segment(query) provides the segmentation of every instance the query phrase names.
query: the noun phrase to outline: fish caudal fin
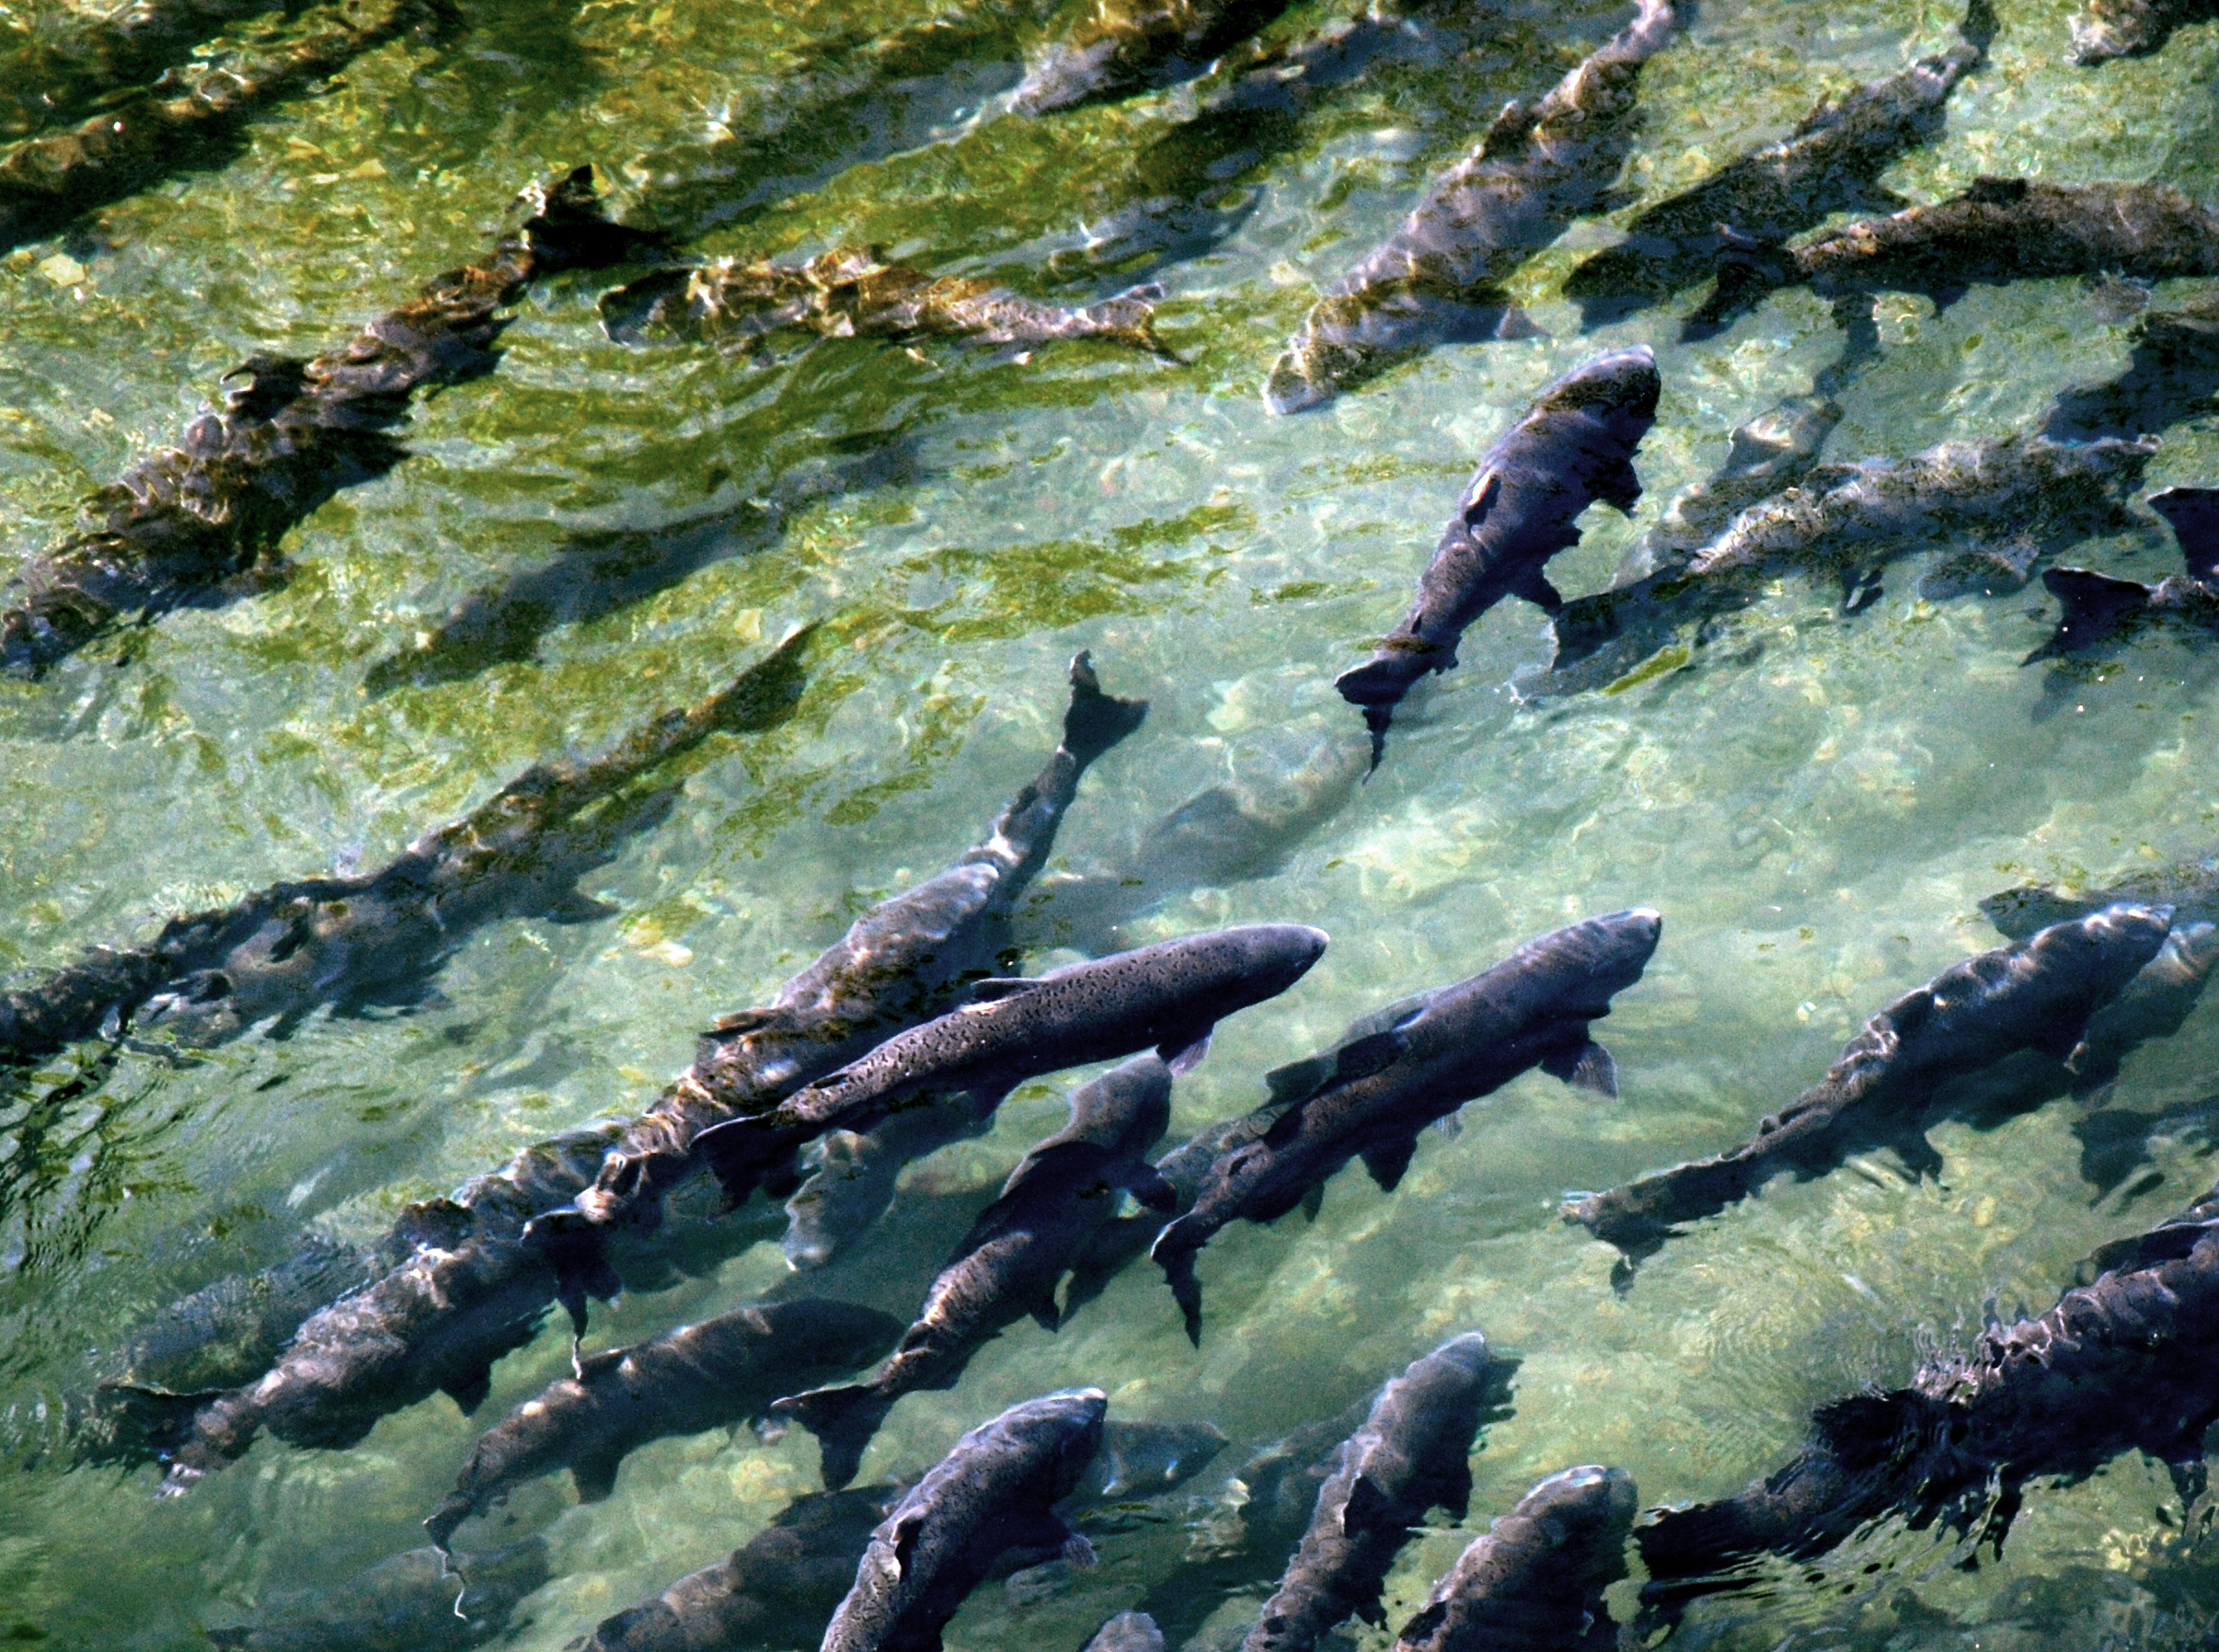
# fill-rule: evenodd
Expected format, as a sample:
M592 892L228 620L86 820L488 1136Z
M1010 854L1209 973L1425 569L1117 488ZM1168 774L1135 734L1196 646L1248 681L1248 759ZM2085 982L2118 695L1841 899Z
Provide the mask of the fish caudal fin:
M821 1446L822 1478L827 1492L838 1492L851 1484L859 1469L861 1457L895 1403L872 1386L855 1384L842 1387L822 1388L779 1401L771 1407L771 1415L798 1420L818 1439Z
M1073 694L1064 719L1062 745L1082 766L1091 763L1138 728L1147 716L1149 702L1107 695L1101 689L1088 652L1082 651L1072 660L1068 674Z
M1726 246L1720 254L1713 291L1683 326L1683 341L1692 341L1714 337L1768 293L1788 283L1789 273L1785 250L1719 224L1718 232Z
M1199 1348L1201 1325L1201 1295L1194 1260L1198 1248L1181 1230L1187 1227L1186 1218L1167 1226L1156 1239L1149 1254L1164 1272L1172 1293L1180 1309L1190 1343Z
M1128 344L1175 363L1180 359L1159 340L1153 328L1154 305L1165 297L1165 289L1159 284L1144 282L1076 312L1085 322L1089 334Z
M422 1521L432 1546L443 1554L450 1551L452 1533L477 1511L477 1506L476 1498L459 1490L448 1495L432 1515Z

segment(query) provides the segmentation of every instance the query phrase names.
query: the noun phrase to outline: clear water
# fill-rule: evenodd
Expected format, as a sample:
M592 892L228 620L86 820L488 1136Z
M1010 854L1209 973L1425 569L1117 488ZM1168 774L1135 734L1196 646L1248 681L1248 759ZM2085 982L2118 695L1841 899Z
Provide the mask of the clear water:
M402 1016L326 1022L181 1065L137 1053L72 1105L0 1227L0 1632L64 1646L184 1647L286 1589L322 1585L418 1542L476 1430L444 1398L387 1418L358 1450L307 1452L268 1441L181 1504L156 1505L151 1471L63 1470L52 1411L152 1310L219 1277L286 1255L303 1226L378 1233L404 1203L561 1128L631 1113L684 1065L708 1018L762 1000L864 905L945 865L1037 765L1061 713L1061 663L1093 649L1111 691L1150 696L1144 732L1097 766L1066 828L1061 858L1075 866L1236 767L1286 762L1353 717L1328 681L1397 615L1476 455L1567 366L1607 343L1657 346L1666 395L1629 524L1602 511L1551 573L1568 591L1603 584L1676 489L1708 473L1735 424L1796 390L1832 357L1822 307L1794 293L1698 349L1655 310L1582 338L1554 293L1580 252L1613 234L1583 223L1519 278L1549 338L1445 350L1316 415L1268 418L1261 375L1319 284L1386 228L1504 98L1543 87L1620 20L1610 6L1509 5L1498 43L1454 68L1399 71L1331 106L1254 181L1254 210L1209 254L1160 270L1165 337L1188 359L1169 367L1101 347L1057 347L1026 363L941 344L914 353L856 340L770 366L605 339L580 281L535 292L494 376L420 406L402 466L339 497L288 543L298 572L283 591L213 612L178 614L37 683L0 684L0 958L11 969L283 878L376 863L535 759L591 750L729 676L798 621L828 620L837 642L786 730L725 747L660 828L589 881L622 915L594 926L507 922L482 932L447 970L443 1000ZM1564 1188L1598 1187L1734 1140L1813 1078L1880 1004L1967 953L1996 944L1975 903L2031 876L2098 874L2219 842L2210 657L2157 639L2041 718L2043 679L2016 661L2047 633L2040 593L1933 606L1902 575L1854 622L1788 584L1736 621L1701 670L1540 712L1505 686L1548 637L1531 608L1506 604L1477 626L1462 667L1409 706L1380 774L1275 878L1182 900L1141 937L1284 918L1333 935L1325 961L1294 992L1229 1024L1181 1084L1178 1124L1252 1106L1264 1070L1328 1040L1353 1015L1481 967L1568 916L1653 903L1665 940L1646 978L1601 1030L1622 1067L1615 1104L1532 1074L1426 1141L1402 1190L1380 1195L1356 1170L1331 1187L1320 1219L1222 1234L1202 1259L1209 1328L1198 1355L1151 1268L1134 1269L1054 1337L1022 1325L976 1359L960 1388L906 1401L867 1459L866 1477L930 1463L966 1427L1054 1386L1098 1383L1118 1415L1208 1417L1250 1446L1353 1399L1441 1337L1475 1324L1523 1356L1514 1417L1488 1432L1473 1531L1538 1477L1580 1462L1623 1464L1649 1503L1715 1496L1788 1453L1816 1401L1879 1382L1976 1331L1983 1303L2042 1310L2096 1244L2140 1229L2209 1186L2213 1143L2193 1127L2152 1146L2162 1185L2125 1203L2087 1185L2070 1103L1983 1133L1944 1127L1940 1184L1909 1185L1880 1162L1777 1187L1670 1248L1628 1296L1608 1286L1611 1255L1552 1213ZM521 183L589 159L626 212L654 207L660 158L777 120L804 47L926 15L862 3L815 9L597 1L480 9L481 30L445 51L398 44L255 127L244 157L98 213L80 234L0 259L0 507L13 552L63 532L77 498L174 435L252 350L312 352L482 247ZM2173 1646L2219 1612L2219 1560L2184 1548L2156 1510L2172 1497L2161 1473L2123 1459L2082 1486L2036 1492L1999 1565L1904 1534L1694 1614L1690 1645ZM804 252L861 240L1075 300L1109 287L1041 285L1052 255L1178 104L1154 98L1028 124L988 117L1013 77L985 70L870 127L827 123L700 251ZM2160 56L2085 71L2066 62L2063 0L2009 0L1993 63L1957 93L1947 136L1886 180L1914 199L1984 173L2165 178L2196 190L2219 162L2218 37L2185 29ZM1648 115L1626 183L1642 201L1781 133L1820 96L1890 72L1950 38L1955 13L1906 0L1717 0L1645 74ZM546 1649L722 1554L814 1482L815 1449L692 1438L633 1455L614 1498L576 1507L566 1483L542 1482L513 1500L509 1531L547 1534L555 1579L525 1603L513 1644ZM1829 457L1904 453L2035 419L2057 389L2123 362L2126 333L2066 282L1977 291L1945 315L1906 299L1883 305L1885 357L1847 396ZM450 605L583 546L686 547L663 587L590 613L501 661L365 693ZM982 1591L951 1631L962 1647L1074 1646L1178 1559L1178 1522L1108 1541L1105 1566L1023 1608ZM1060 1115L1054 1085L1015 1097L996 1130L914 1167L893 1235L910 1293L1027 1143ZM594 1341L629 1341L748 1298L784 1276L760 1222L681 1287L640 1294L596 1318ZM2153 1113L2195 1102L2219 1056L2210 1008L2130 1062L2110 1105ZM560 1373L553 1327L498 1371L481 1423ZM1430 1533L1407 1550L1388 1594L1398 1625L1465 1536ZM2219 426L2169 431L2149 485L2212 480ZM2084 558L2154 579L2171 552L2155 525ZM766 529L752 500L803 474L845 479ZM882 432L898 464L837 468Z

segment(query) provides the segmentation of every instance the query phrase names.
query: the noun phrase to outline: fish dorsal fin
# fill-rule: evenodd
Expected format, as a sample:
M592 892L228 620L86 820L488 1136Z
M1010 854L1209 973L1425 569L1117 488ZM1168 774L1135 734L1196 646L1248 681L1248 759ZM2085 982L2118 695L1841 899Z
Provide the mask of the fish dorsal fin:
M1300 1204L1306 1221L1315 1222L1322 1208L1325 1186L1322 1180L1312 1184L1303 1196Z
M1394 1501L1383 1492L1366 1475L1359 1474L1351 1487L1340 1512L1340 1524L1343 1532L1351 1535L1368 1531L1382 1530L1400 1521Z
M581 1503L592 1503L607 1500L613 1494L621 1456L596 1455L573 1462L569 1469Z
M396 1234L412 1247L452 1249L474 1231L476 1223L471 1211L450 1199L441 1197L410 1204L404 1209L395 1226Z
M1498 159L1523 142L1537 121L1537 110L1514 98L1505 104L1482 138L1479 149L1479 158L1483 160Z
M990 978L977 981L972 987L972 1001L975 1005L999 1002L1031 991L1039 985L1038 978Z
M1634 512L1642 495L1641 484L1630 460L1627 458L1594 478L1592 485L1594 496L1629 518Z
M1376 1047L1351 1060L1350 1052L1384 1034L1399 1034L1431 1006L1435 993L1428 992L1397 1000L1351 1022L1333 1046L1316 1055L1270 1071L1264 1077L1273 1103L1301 1101L1333 1082L1343 1082L1376 1070L1393 1060L1408 1043L1399 1038L1393 1051L1379 1060Z
M1605 1048L1591 1038L1578 1046L1553 1052L1540 1062L1542 1071L1573 1087L1591 1091L1612 1099L1618 1095L1616 1064Z
M1367 1149L1361 1156L1367 1171L1383 1192L1393 1192L1407 1171L1414 1154L1416 1144L1415 1133Z
M1513 593L1535 604L1552 616L1561 611L1565 605L1564 600L1546 577L1539 566L1533 566L1522 570L1510 586Z
M711 1035L741 1034L759 1030L781 1019L786 1013L775 1007L743 1009L720 1016L712 1024Z
M2173 530L2181 551L2186 573L2202 584L2219 585L2219 488L2171 488L2150 497L2148 504L2167 520Z
M442 1390L450 1395L465 1417L472 1416L483 1405L490 1391L490 1365L481 1367L474 1371L459 1374L441 1384Z
M919 1536L926 1522L926 1513L919 1509L903 1515L894 1528L892 1534L893 1560L898 1576L906 1577Z
M1333 1077L1334 1083L1349 1083L1371 1075L1392 1064L1406 1050L1408 1040L1397 1028L1372 1034L1340 1046L1337 1051Z
M1490 472L1479 485L1467 504L1461 508L1460 518L1466 531L1476 531L1484 522L1500 499L1501 489L1501 479L1499 473Z

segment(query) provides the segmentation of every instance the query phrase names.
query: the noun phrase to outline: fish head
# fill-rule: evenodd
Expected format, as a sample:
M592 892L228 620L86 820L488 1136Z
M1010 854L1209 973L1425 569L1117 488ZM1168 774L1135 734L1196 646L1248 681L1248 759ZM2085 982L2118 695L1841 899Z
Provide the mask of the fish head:
M1159 1055L1148 1051L1123 1063L1071 1093L1068 1099L1072 1118L1061 1135L1064 1140L1088 1141L1121 1154L1138 1156L1155 1144L1169 1126L1172 1072Z
M1103 1440L1107 1398L1102 1389L1088 1387L1058 1391L1011 1407L990 1425L1023 1448L1039 1453L1049 1464L1050 1501L1058 1501L1075 1488L1100 1450Z
M1228 1440L1223 1431L1208 1422L1176 1423L1138 1421L1106 1423L1101 1449L1074 1495L1084 1501L1129 1501L1163 1495L1190 1481L1217 1457Z
M1535 404L1535 412L1581 410L1604 423L1610 434L1629 448L1639 441L1654 422L1661 392L1661 378L1651 348L1644 344L1602 354L1582 363L1550 385Z
M1194 999L1200 1006L1205 1000L1224 1004L1219 1015L1279 995L1305 975L1326 950L1329 938L1324 931L1305 924L1264 924L1237 926L1196 938L1205 960Z
M1601 1552L1594 1555L1604 1575L1592 1580L1597 1585L1624 1576L1622 1545L1637 1511L1638 1493L1633 1476L1622 1468L1586 1464L1562 1471L1538 1483L1517 1506L1516 1515L1535 1521L1555 1546L1582 1549L1600 1544Z
M2094 973L2121 986L2157 956L2170 935L2173 907L2121 901L2081 917L2041 931L2025 945L2033 958Z
M1654 908L1636 907L1581 921L1530 943L1533 950L1545 956L1556 971L1575 971L1584 997L1606 1009L1610 996L1638 981L1661 937L1662 917Z

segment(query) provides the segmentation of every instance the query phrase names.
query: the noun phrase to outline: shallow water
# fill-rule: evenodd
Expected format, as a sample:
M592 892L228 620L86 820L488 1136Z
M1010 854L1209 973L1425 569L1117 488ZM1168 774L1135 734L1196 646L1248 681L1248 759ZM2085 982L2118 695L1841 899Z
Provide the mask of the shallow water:
M1646 121L1614 217L1581 224L1518 278L1547 337L1440 350L1325 410L1268 417L1257 392L1307 304L1510 97L1535 94L1620 22L1619 11L1504 6L1489 43L1455 65L1399 67L1327 106L1252 178L1214 246L1147 272L1169 288L1161 330L1182 366L1085 344L999 353L835 339L773 363L608 341L593 301L605 281L545 283L522 306L495 374L419 405L398 469L340 495L291 535L284 589L212 611L187 611L81 654L40 683L0 683L0 963L28 974L280 878L377 865L534 761L599 750L629 726L708 691L796 625L828 622L801 716L715 747L669 820L587 881L622 911L601 924L489 926L451 963L434 1003L187 1060L137 1049L57 1118L0 1140L0 1633L69 1646L174 1647L419 1542L477 1428L560 1372L565 1338L552 1326L497 1371L476 1424L443 1397L388 1418L357 1450L325 1453L266 1441L181 1503L155 1503L154 1471L61 1467L59 1408L149 1312L221 1276L266 1266L305 1227L365 1239L427 1196L562 1128L631 1114L682 1067L716 1015L761 1001L854 915L973 843L1053 740L1064 662L1090 648L1110 690L1153 701L1149 722L1085 786L1058 847L1061 865L1113 857L1166 809L1230 773L1297 762L1325 732L1353 730L1330 683L1398 614L1477 456L1545 383L1601 347L1656 345L1665 399L1638 469L1647 489L1631 522L1597 509L1552 579L1568 593L1596 589L1678 490L1722 460L1729 430L1806 389L1837 344L1823 304L1791 293L1683 349L1676 316L1696 295L1585 337L1556 288L1614 224L1788 126L1821 95L1890 73L1952 38L1948 6L1713 0L1642 84ZM1886 597L1853 620L1789 580L1733 621L1694 668L1613 695L1521 705L1509 685L1546 664L1546 625L1532 607L1497 607L1399 718L1381 772L1273 878L1198 892L1136 926L1144 940L1231 921L1318 924L1334 936L1325 961L1286 996L1224 1026L1201 1069L1180 1081L1175 1132L1247 1107L1260 1077L1387 998L1468 974L1567 917L1647 902L1666 914L1648 976L1599 1029L1622 1074L1616 1103L1532 1073L1429 1137L1392 1197L1351 1168L1320 1216L1224 1233L1201 1258L1208 1328L1198 1354L1144 1264L1053 1338L1029 1323L975 1359L961 1386L906 1401L866 1459L865 1478L915 1471L999 1407L1054 1386L1098 1384L1115 1416L1209 1418L1233 1435L1214 1490L1251 1446L1364 1394L1418 1352L1472 1325L1521 1356L1514 1415L1486 1431L1472 1532L1543 1474L1574 1462L1619 1463L1650 1504L1718 1496L1793 1448L1813 1403L1963 1345L1984 1308L2041 1312L2102 1240L2138 1231L2202 1192L2214 1142L2190 1123L2150 1146L2157 1186L2100 1197L2082 1174L2074 1103L1983 1131L1945 1126L1940 1182L1913 1184L1880 1159L1786 1185L1679 1240L1627 1295L1609 1283L1612 1253L1554 1215L1556 1199L1736 1141L1822 1071L1858 1021L1952 960L1995 945L1980 897L2033 878L2083 878L2210 851L2219 822L2207 779L2219 683L2207 653L2154 637L2115 668L2046 687L2017 661L2048 633L2040 587L1936 605L1915 596L1914 566L1891 571ZM222 373L255 349L314 353L488 243L515 189L591 161L623 216L671 224L699 252L809 252L865 240L934 270L992 273L1067 303L1140 279L1139 268L1044 285L1181 93L1025 122L994 119L1015 66L975 63L896 107L813 125L770 161L733 162L812 44L926 15L900 4L738 8L679 1L468 8L480 29L444 47L398 44L365 57L326 95L284 105L224 170L197 174L0 259L0 519L27 555L64 532L76 501L192 417ZM1690 1646L2176 1646L2219 1613L2219 1566L2161 1508L2164 1475L2133 1458L2081 1486L2038 1489L1999 1563L1886 1530L1816 1571L1705 1605L1685 1626ZM2069 6L2006 0L1994 61L1957 91L1947 135L1888 174L1914 200L1948 194L1982 172L2161 178L2195 189L2219 159L2219 34L2092 72L2065 60ZM665 1441L634 1454L608 1503L579 1507L566 1481L513 1498L484 1539L543 1530L555 1579L526 1601L512 1644L546 1649L721 1554L815 1483L815 1449L800 1433ZM2064 281L1982 290L1937 315L1923 298L1882 304L1883 356L1845 395L1828 459L1906 453L2036 421L2055 392L2123 363L2127 331ZM1023 1149L1060 1119L1060 1084L1029 1086L988 1136L916 1165L881 1243L907 1275L836 1269L829 1291L912 1308L922 1279ZM1105 1542L1099 1569L1025 1603L983 1589L955 1623L961 1648L1075 1646L1182 1553L1189 1510ZM760 1211L700 1276L596 1314L603 1347L747 1300L786 1277ZM2154 1114L2207 1096L2219 1023L2211 1007L2131 1060L2107 1107ZM451 607L539 574L562 623L479 653L441 654ZM2219 423L2167 431L2146 487L2211 481ZM1398 1626L1465 1538L1447 1531L1407 1549L1388 1592ZM2155 522L2074 558L2154 580L2173 554Z

